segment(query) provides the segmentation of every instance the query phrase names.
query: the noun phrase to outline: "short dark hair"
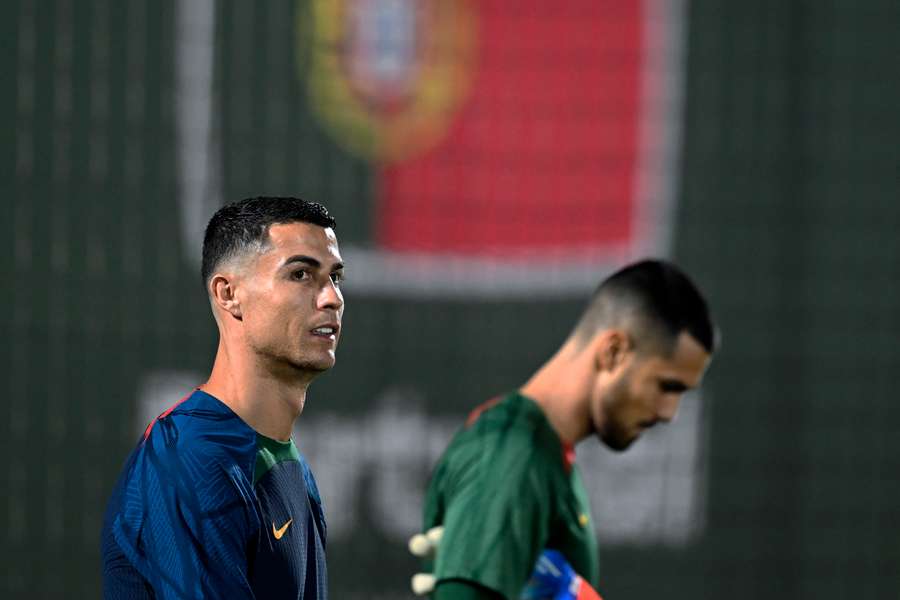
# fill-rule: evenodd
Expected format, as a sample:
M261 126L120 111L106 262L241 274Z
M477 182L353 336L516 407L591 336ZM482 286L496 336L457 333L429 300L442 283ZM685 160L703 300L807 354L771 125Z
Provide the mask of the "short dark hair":
M664 352L671 352L680 332L687 332L711 354L717 345L717 333L711 317L706 300L688 276L673 264L660 260L645 260L627 266L609 276L596 289L576 329L576 333L583 339L589 339L598 330L605 327L630 324L637 344L661 345Z
M203 242L201 276L205 287L216 268L222 261L252 250L258 251L264 248L268 242L268 233L271 225L299 222L304 222L327 228L335 228L335 221L324 206L318 203L293 197L269 197L262 196L241 200L222 207L212 216L206 228Z

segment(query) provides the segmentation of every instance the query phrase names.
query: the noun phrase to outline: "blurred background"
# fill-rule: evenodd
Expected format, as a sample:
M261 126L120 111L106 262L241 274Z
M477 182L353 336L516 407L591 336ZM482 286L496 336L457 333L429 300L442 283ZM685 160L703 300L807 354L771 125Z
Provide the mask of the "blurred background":
M100 596L98 537L105 503L119 470L149 420L207 377L217 338L198 274L202 231L217 206L251 195L297 195L322 202L334 213L348 273L344 330L336 368L315 383L294 439L317 473L328 514L330 595L339 600L406 599L414 563L404 542L419 527L423 486L440 451L472 406L519 385L557 348L596 282L625 261L649 255L673 258L704 288L725 338L701 392L686 400L676 424L652 431L627 453L615 456L590 439L577 450L591 492L601 551L601 592L609 599L895 599L900 593L900 404L894 396L900 368L900 159L900 79L897 75L899 4L893 0L794 2L463 0L134 1L7 0L0 4L3 139L0 212L0 266L8 301L0 316L0 449L0 598L92 598Z

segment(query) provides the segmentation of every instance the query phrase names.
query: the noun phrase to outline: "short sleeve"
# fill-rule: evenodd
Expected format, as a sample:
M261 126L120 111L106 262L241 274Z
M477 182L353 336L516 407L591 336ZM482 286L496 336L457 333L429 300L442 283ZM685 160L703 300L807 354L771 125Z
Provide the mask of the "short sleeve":
M443 522L444 532L435 562L435 574L439 581L457 579L472 581L511 598L517 598L528 579L536 559L547 540L551 510L551 495L548 490L551 481L546 464L535 451L527 436L508 437L497 436L480 454L452 473L447 490Z
M231 456L201 444L169 446L157 440L147 440L147 446L132 466L133 472L122 494L119 512L112 525L113 537L122 552L148 582L159 599L192 598L217 599L253 598L248 576L248 550L259 527L252 503L252 485Z

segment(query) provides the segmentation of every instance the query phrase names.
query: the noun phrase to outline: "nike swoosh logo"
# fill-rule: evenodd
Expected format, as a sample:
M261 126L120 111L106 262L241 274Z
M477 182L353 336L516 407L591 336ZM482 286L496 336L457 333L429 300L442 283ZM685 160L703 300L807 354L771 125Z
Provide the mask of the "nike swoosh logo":
M291 517L280 529L276 529L274 521L272 524L272 531L274 536L276 540L281 539L288 528L291 524L293 519Z

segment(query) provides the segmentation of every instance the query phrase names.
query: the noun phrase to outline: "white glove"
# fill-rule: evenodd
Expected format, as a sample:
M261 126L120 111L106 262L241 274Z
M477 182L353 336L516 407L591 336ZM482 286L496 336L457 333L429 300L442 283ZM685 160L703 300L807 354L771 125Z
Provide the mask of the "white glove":
M436 554L443 532L443 527L440 526L429 529L425 534L420 533L413 535L408 542L408 549L415 556L421 558L433 558ZM436 583L436 577L430 573L417 573L412 576L411 583L411 587L414 594L421 596L428 594L434 590Z

